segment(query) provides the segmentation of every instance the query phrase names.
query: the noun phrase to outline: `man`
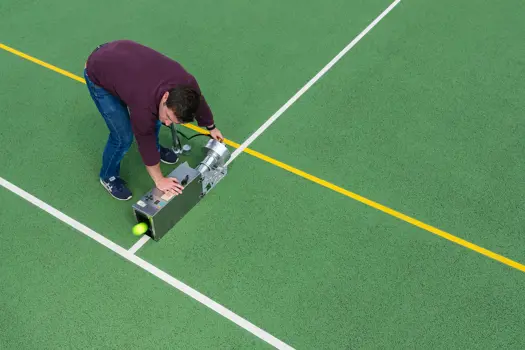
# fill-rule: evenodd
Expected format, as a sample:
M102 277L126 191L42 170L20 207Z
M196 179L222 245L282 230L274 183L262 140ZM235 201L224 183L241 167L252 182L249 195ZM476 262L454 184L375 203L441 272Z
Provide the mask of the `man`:
M101 183L112 196L120 200L129 200L133 195L125 185L125 181L120 176L120 162L131 146L134 135L143 162L157 188L175 195L181 193L182 187L176 179L164 177L160 169L160 161L171 165L178 161L177 155L169 148L162 147L159 143L159 133L161 124L168 126L172 124L190 123L196 120L199 126L207 128L214 139L222 141L223 137L220 131L215 127L214 118L195 78L190 74L177 62L144 45L128 40L118 40L98 46L88 59L85 66L84 75L89 92L95 104L105 121L110 133L103 153L101 170L99 175Z

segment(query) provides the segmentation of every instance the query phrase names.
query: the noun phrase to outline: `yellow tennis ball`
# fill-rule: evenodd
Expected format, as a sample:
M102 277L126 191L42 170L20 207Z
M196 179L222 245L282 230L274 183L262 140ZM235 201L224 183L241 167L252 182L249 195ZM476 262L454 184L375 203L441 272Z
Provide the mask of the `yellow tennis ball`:
M132 229L133 234L137 236L144 234L148 230L148 226L147 223L143 222L136 224Z

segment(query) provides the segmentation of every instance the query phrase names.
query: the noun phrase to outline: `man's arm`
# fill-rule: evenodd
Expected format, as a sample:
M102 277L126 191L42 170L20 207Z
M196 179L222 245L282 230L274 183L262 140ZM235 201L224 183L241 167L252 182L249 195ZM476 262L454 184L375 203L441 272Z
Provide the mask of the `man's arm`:
M197 124L202 127L207 127L214 126L215 123L213 114L204 96L205 95L201 95L199 106L198 111L197 109L196 116Z
M149 116L147 111L141 111L131 110L132 119L132 127L138 146L139 152L150 176L158 189L165 192L176 193L180 194L183 188L178 182L178 179L166 177L162 174L160 167L160 155L157 149L156 144L155 126L156 120L152 117ZM137 113L144 113L144 115L140 115Z
M160 163L157 163L157 164L150 166L146 165L146 168L154 183L157 183L161 181L164 176L161 171L160 167Z
M202 94L200 104L198 110L196 114L196 119L199 126L204 127L208 130L213 138L219 141L223 142L223 137L219 129L216 127L213 115L209 106L204 96Z
M204 127L211 133L214 138L219 134L222 139L220 132L217 128L215 124L214 117L210 107L195 77L190 75L190 84L200 95L200 101L199 106L196 112L196 120L199 127Z

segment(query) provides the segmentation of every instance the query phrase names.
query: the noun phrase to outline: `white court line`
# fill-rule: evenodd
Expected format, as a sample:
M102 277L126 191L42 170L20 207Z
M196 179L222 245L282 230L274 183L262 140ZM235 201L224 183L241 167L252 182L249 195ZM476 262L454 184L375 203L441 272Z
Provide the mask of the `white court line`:
M380 21L402 0L396 0L353 40L331 61L283 106L272 116L239 147L232 154L230 158L225 165L226 167L273 123L315 83L318 80L330 69L353 47Z
M145 243L149 241L150 237L146 235L144 235L127 251L131 253L131 254L135 254Z
M0 176L0 185L28 201L32 204L43 210L89 237L143 269L172 286L236 324L276 348L281 349L294 349L270 334L237 315L228 309L195 290L144 260L131 253L127 250L56 209L4 179Z

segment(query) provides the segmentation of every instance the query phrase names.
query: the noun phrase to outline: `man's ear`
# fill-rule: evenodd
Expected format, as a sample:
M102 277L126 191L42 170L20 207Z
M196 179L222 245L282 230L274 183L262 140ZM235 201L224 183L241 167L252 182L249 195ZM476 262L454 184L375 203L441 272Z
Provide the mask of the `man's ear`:
M169 97L169 93L167 90L162 97L162 102L166 102L168 97Z

